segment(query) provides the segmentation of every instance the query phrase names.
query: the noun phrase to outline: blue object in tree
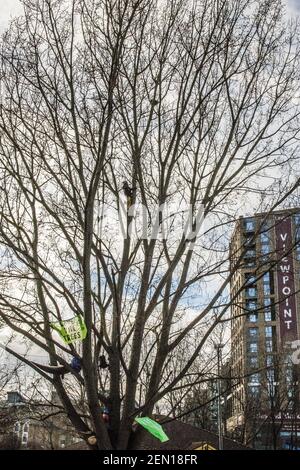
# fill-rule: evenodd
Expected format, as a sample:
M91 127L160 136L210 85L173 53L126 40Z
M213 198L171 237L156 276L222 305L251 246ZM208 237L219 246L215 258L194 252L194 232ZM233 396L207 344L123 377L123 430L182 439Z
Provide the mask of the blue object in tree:
M81 364L81 360L77 357L73 357L73 358L70 365L73 370L77 372L80 372L82 367Z

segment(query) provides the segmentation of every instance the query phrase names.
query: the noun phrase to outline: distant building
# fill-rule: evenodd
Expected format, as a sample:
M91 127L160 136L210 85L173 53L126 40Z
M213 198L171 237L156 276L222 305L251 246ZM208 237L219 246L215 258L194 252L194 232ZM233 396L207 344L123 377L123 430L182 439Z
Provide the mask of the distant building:
M210 380L205 386L194 388L193 393L189 394L186 398L181 412L188 412L181 420L191 425L208 431L217 432L217 402L215 398L217 394L216 384L216 380Z
M252 217L240 218L237 222L230 246L231 296L232 319L231 326L231 393L230 416L227 421L228 431L243 433L245 441L250 440L263 448L300 448L299 372L299 365L293 363L292 359L293 347L300 338L300 209L273 212L269 214L258 214Z
M68 419L63 413L59 413L57 398L53 393L51 403L32 402L26 401L19 392L12 391L7 393L7 401L0 403L1 430L0 439L0 448L29 449L62 449L80 440L74 433Z

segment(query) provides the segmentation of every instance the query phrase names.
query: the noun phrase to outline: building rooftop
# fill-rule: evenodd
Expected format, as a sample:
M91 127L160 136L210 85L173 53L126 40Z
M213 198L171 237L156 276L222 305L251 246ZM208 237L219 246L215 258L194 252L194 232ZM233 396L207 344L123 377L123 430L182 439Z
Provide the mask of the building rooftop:
M160 421L166 434L169 437L169 441L162 443L154 437L146 430L139 426L132 435L129 445L129 450L190 450L197 449L200 445L207 444L215 449L218 449L218 435L213 433L182 422L178 420L173 420L163 425L163 421L169 419L163 416L159 416L155 418ZM224 438L224 450L252 450L251 448L247 447L242 444L228 438ZM87 444L83 441L64 448L67 450L88 450Z
M199 442L206 443L213 448L218 449L218 435L214 433L191 425L178 420L174 420L163 424L168 418L159 415L159 420L162 425L165 432L169 438L169 441L162 443L151 435L144 429L140 427L137 430L134 434L129 447L133 449L148 450L191 450L198 447ZM224 450L250 450L249 448L233 440L224 437Z

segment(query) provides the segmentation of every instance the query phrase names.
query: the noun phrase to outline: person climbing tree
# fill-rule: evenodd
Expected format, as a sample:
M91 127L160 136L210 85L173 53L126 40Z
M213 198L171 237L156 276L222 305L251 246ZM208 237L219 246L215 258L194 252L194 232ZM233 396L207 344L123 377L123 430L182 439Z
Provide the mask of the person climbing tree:
M106 359L104 355L101 355L99 358L99 368L104 369L108 367L109 367L109 365L106 361Z
M133 203L133 199L136 189L137 188L132 187L131 188L126 180L123 181L123 186L122 186L124 193L127 198L127 204L129 208Z

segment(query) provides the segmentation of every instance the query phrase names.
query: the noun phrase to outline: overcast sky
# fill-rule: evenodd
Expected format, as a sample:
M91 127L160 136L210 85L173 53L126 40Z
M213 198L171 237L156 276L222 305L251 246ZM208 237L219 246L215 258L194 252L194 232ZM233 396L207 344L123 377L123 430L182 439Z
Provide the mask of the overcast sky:
M300 0L288 0L288 5L290 9L296 11L300 13Z
M0 34L4 31L8 24L10 19L15 16L22 12L22 8L21 4L19 0L0 0ZM292 12L298 12L300 15L300 0L286 0L288 4L289 10Z
M1 33L5 30L8 25L10 19L15 16L19 15L22 11L22 6L19 0L0 0L0 33Z
M9 23L10 19L22 13L22 6L19 0L0 0L0 35L6 29ZM300 0L286 0L288 3L288 7L290 12L295 15L296 13L300 14ZM6 332L5 329L0 333L0 341L4 340Z

